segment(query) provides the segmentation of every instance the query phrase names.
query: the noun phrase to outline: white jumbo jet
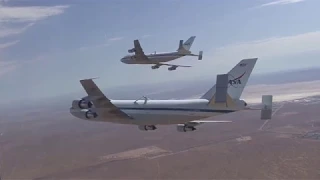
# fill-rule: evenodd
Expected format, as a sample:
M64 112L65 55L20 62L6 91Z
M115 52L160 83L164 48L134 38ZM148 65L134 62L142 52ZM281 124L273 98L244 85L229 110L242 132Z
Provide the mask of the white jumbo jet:
M91 79L79 80L88 95L80 100L74 100L70 109L70 113L76 117L84 120L137 125L139 129L145 131L157 129L156 125L164 125L177 124L177 130L180 132L192 131L196 130L195 126L203 123L207 123L211 122L216 123L233 122L231 121L219 121L205 120L204 118L230 113L242 110L261 110L261 119L271 119L272 107L272 95L262 95L262 108L255 109L247 107L247 103L243 100L239 100L241 95L252 71L256 63L257 58L241 60L228 74L217 75L217 79L216 84L210 89L199 99L171 100L151 100L147 98L135 100L110 100L105 96Z
M163 62L166 62L170 61L186 56L198 56L198 60L202 60L203 52L204 51L199 51L199 55L193 54L191 53L190 49L196 37L197 36L191 36L184 44L182 39L181 41L180 39L179 47L176 52L160 53L155 53L157 52L147 55L146 56L140 44L139 40L134 40L134 48L128 50L129 53L134 53L134 55L130 55L124 56L121 60L122 63L129 64L155 64L150 68L154 69L158 69L159 67L163 65L170 66L168 69L169 71L176 70L177 67L192 67L190 66L182 65L168 64Z

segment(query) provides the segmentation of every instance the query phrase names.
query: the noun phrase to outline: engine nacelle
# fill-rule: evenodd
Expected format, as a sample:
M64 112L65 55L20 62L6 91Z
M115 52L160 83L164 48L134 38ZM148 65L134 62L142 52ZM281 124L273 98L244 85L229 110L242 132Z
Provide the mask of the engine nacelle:
M153 69L158 69L160 67L156 65L155 65L150 67Z
M82 110L72 109L71 107L70 112L71 114L76 117L82 119L87 119L85 120L97 118L98 116L98 114L97 113L92 111L93 110Z
M96 112L91 112L93 111L89 110L85 112L85 115L86 119L90 119L97 118L97 116L98 116Z
M129 49L128 52L129 53L134 53L135 52L135 48L131 48L133 49Z
M177 67L171 66L173 67L169 67L168 69L169 71L176 70Z
M82 100L74 100L72 103L72 107L75 109L88 109L92 108L93 104L92 102L85 99L80 99Z
M178 132L182 132L193 131L197 129L193 126L181 125L180 125L181 124L177 125L177 130Z
M140 125L138 126L139 130L144 131L153 130L157 129L156 126L152 125Z

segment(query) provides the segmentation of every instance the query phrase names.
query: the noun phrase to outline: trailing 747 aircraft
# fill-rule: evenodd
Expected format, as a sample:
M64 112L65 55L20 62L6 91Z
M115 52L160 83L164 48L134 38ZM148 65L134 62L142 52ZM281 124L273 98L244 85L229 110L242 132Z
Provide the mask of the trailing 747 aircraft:
M171 100L149 100L148 98L135 100L110 100L102 93L92 79L79 80L88 95L78 100L74 100L70 109L70 113L76 117L84 120L106 122L137 125L139 129L145 131L157 129L157 125L162 125L177 124L177 130L180 132L194 131L196 126L203 123L223 123L232 121L220 121L202 120L205 118L238 111L252 109L247 107L247 103L243 100L239 99L258 58L241 60L228 74L218 75L216 84L210 89L199 99ZM272 107L272 95L263 95L262 100L263 108L257 110L261 110L261 119L271 119Z
M169 71L176 70L177 67L192 67L190 66L182 65L168 64L163 62L167 62L170 61L186 56L198 56L198 60L202 60L203 51L199 51L199 55L192 54L190 50L191 47L196 37L197 36L192 36L184 43L183 44L183 40L180 40L179 46L176 52L162 53L155 53L147 55L146 56L141 46L139 40L134 40L134 48L128 50L129 53L134 53L134 55L128 55L122 58L121 61L122 62L126 64L154 64L151 69L157 69L161 66L163 65L170 66L168 69Z

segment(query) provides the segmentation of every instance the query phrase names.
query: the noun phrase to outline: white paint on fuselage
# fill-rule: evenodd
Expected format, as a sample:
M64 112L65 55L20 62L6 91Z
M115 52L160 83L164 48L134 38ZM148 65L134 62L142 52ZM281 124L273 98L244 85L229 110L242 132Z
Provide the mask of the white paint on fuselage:
M235 110L227 109L215 109L207 105L209 101L205 99L192 99L190 100L147 100L145 104L145 100L111 100L111 102L121 110L133 118L132 120L119 120L118 122L131 124L144 125L159 125L178 124L182 124L190 121L197 120L232 112ZM117 120L112 120L107 118L99 117L99 111L104 109L95 110L98 112L98 119L103 118L103 121L112 122L117 122Z

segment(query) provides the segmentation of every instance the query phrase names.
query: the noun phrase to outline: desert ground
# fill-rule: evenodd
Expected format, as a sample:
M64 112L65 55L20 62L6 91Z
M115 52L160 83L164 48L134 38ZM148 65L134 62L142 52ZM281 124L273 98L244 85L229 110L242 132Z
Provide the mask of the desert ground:
M259 111L246 111L225 115L214 119L225 120L232 120L234 123L216 124L204 124L199 126L197 131L184 133L177 132L174 126L161 126L155 131L141 132L136 126L131 126L82 121L72 117L66 112L30 113L21 117L24 121L7 117L6 121L1 121L0 131L1 159L1 171L2 179L156 179L320 179L319 161L320 126L319 97L274 104L273 119L266 121L259 120ZM18 114L12 118L19 118Z

